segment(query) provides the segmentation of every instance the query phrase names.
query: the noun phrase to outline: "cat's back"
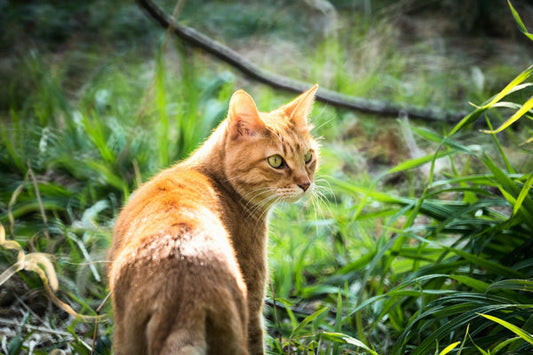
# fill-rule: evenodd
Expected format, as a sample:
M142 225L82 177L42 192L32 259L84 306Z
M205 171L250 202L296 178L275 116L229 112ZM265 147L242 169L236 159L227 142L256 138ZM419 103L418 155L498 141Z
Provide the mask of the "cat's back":
M110 251L111 257L121 249L134 246L155 235L170 230L173 225L184 224L190 228L205 227L207 221L219 222L220 207L217 194L214 188L211 179L195 170L188 168L184 168L178 165L163 171L144 184L135 191L119 215L115 226L113 244Z
M135 191L117 219L112 246L109 256L113 262L109 271L109 281L114 294L115 321L123 323L120 328L134 335L116 334L116 341L120 342L124 339L139 339L137 345L124 341L125 349L161 349L170 341L180 341L181 333L174 328L185 325L186 339L203 339L199 336L193 337L189 334L198 323L198 333L205 334L208 327L218 328L216 319L228 319L229 314L240 315L233 327L244 334L242 323L246 325L246 315L242 310L246 309L246 289L231 242L231 238L221 217L220 200L212 180L194 169L184 168L178 165L162 172ZM217 303L221 299L228 300L227 308ZM217 334L223 330L210 329L207 334ZM203 347L201 343L190 346ZM209 339L203 341L209 343Z

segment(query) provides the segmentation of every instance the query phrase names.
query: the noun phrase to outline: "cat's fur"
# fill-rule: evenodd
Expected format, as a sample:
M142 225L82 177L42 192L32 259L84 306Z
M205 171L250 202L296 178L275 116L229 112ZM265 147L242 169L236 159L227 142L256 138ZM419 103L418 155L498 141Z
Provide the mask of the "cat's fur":
M252 98L240 89L231 98L228 116L197 151L188 159L160 173L136 191L118 217L109 256L112 263L109 269L109 279L112 292L115 326L114 349L116 355L145 354L263 354L262 308L267 274L266 252L268 211L272 204L280 200L293 202L312 191L314 173L318 163L318 147L310 132L307 117L311 110L317 85L291 102L270 113L259 112ZM284 160L284 165L274 169L267 158L279 154Z

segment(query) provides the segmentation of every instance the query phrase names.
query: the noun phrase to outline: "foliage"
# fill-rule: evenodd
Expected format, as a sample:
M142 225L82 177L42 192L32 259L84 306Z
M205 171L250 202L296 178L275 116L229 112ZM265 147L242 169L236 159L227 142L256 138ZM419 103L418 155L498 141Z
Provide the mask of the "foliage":
M531 117L532 70L530 66L498 93L477 107L446 134L438 134L439 127L403 127L414 132L429 155L404 160L373 177L361 172L348 133L354 115L318 104L313 115L317 133L324 135L321 174L316 198L303 205L278 207L273 213L271 227L271 277L267 316L270 352L277 354L309 354L498 353L531 351L533 271L533 180L530 142L510 149L512 138L528 130L526 120ZM17 94L0 120L0 221L7 233L0 241L1 282L10 294L32 294L29 290L49 289L58 308L30 295L16 332L3 338L2 350L12 355L30 350L32 338L38 331L31 324L40 324L51 337L41 340L34 354L66 349L84 354L109 352L112 322L70 317L63 311L68 307L80 315L110 314L106 299L105 261L114 219L122 203L137 186L159 170L188 155L224 116L232 90L243 83L236 76L166 38L161 40L152 62L135 56L135 51L110 57L93 72L72 74L73 66L93 61L90 55L73 55L58 64L37 50L17 63L18 76L24 77L24 99ZM417 78L409 68L418 63L396 50L392 26L382 19L378 31L360 18L346 37L318 41L306 75L326 80L330 87L361 95L372 94L397 101L418 100L418 104L453 101L443 89L455 84L475 97L487 97L490 86L478 91L472 78L458 83L448 73L422 69ZM251 87L260 108L275 107L286 99L268 90ZM288 24L284 15L272 24L251 16L247 31L280 31ZM372 135L378 130L372 117L360 125L373 126L363 134ZM471 126L485 117L485 133L475 132ZM406 183L391 187L387 182L392 176L402 176ZM371 55L362 50L366 41L376 45L378 52ZM7 308L21 301L0 299L0 307ZM34 11L29 4L9 11ZM83 5L92 10L100 2ZM95 31L102 24L93 17ZM288 62L281 70L294 70ZM225 31L235 31L233 21ZM434 84L426 86L428 76Z

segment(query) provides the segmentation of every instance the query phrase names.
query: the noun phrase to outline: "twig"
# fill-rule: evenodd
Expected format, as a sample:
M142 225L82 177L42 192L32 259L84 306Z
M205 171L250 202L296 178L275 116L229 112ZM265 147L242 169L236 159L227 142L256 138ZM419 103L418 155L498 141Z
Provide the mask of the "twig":
M288 306L284 304L278 303L275 299L273 300L265 299L264 301L268 306L273 307L279 306L285 308L290 308L290 310L294 313L302 314L303 315L307 316L311 315L316 312L315 311L295 306ZM333 317L336 316L337 311L333 309L329 309L329 313L331 313Z
M51 252L50 236L48 223L44 208L38 187L36 179L30 164L29 160L27 160L28 172L28 173L33 185L40 210L41 215L45 226L45 235L47 242L47 246L48 252L52 253Z
M150 0L137 0L138 4L165 29L172 29L174 34L189 44L205 51L215 57L229 64L251 78L275 88L298 93L307 90L312 84L296 80L280 75L272 73L258 66L230 48L189 27L177 23L160 8ZM356 111L391 117L397 117L403 114L413 118L417 118L429 121L454 122L458 121L466 114L454 112L448 112L440 109L412 107L375 100L369 100L350 96L320 87L316 95L316 100L327 104Z
M67 237L77 244L87 262L88 265L93 275L93 276L97 282L101 282L101 278L95 266L93 261L82 240L79 239L75 234L71 232L67 232L66 235Z
M273 286L272 280L269 280L269 286L273 302L274 313L278 329L279 335L279 343L281 347L282 341L282 330L280 320L278 314L276 300L275 294Z
M94 353L96 343L96 339L98 326L98 322L100 314L101 311L103 307L108 300L111 294L111 292L109 292L100 305L96 310L97 317L95 320L95 325L94 327L91 351L91 353L89 354L93 355Z
M18 197L24 188L26 184L27 179L27 175L26 175L23 182L15 189L8 204L8 217L10 224L10 232L13 239L15 237L14 228L15 223L13 214L12 210L15 203Z
M48 333L65 337L67 336L70 337L69 340L74 340L74 338L70 333L58 330L55 330L48 328L37 326L29 325L25 324L23 327L28 329L29 330L34 330L39 331L44 333ZM13 320L6 319L2 318L0 318L0 323L3 324L10 326L17 326L17 327L21 326L20 322Z

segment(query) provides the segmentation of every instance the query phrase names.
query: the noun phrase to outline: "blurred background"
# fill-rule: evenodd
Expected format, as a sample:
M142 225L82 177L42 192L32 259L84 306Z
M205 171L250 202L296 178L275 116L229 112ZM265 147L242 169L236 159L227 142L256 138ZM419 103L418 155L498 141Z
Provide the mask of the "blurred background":
M478 314L489 311L531 334L533 327L531 312L532 243L531 142L530 105L533 44L522 32L506 0L419 0L177 1L162 0L155 3L184 24L221 43L267 71L364 100L376 100L401 107L434 110L442 120L414 119L408 115L369 114L317 102L312 115L316 135L321 137L322 156L318 198L301 206L280 206L272 215L269 295L266 313L270 353L377 353L381 354L436 353L457 342L454 352L531 351L532 340ZM106 297L105 262L115 216L132 191L158 171L189 155L225 116L230 95L240 87L252 94L262 112L274 109L295 95L261 84L162 28L135 1L0 1L0 219L7 238L18 245L19 256L0 239L0 331L4 353L109 353L113 326L109 318L98 323L69 316L65 304L82 314L93 315ZM511 2L526 29L533 30L533 2L516 0ZM525 117L495 136L478 131L499 126L523 106ZM507 98L475 112L516 78L520 78L506 94ZM51 301L42 280L59 279L58 301ZM453 131L460 118L475 111L466 124ZM104 303L100 313L110 315L110 303ZM26 270L20 260L20 252L27 257ZM27 267L35 264L44 274ZM457 119L443 119L447 112Z

